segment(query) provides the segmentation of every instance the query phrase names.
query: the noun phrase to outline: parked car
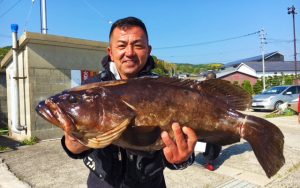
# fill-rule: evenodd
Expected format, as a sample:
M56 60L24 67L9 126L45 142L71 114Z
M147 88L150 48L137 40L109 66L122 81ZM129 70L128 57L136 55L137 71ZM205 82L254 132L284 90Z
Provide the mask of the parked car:
M277 110L279 106L280 105L286 102L290 102L295 99L299 97L300 86L292 85L288 85L290 86L276 86L269 89L265 91L261 94L255 95L252 100L252 108L254 111L263 110Z

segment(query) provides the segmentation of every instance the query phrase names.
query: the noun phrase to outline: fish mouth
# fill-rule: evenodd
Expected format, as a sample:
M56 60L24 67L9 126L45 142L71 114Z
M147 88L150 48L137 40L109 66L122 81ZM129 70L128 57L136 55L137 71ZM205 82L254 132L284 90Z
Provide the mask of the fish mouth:
M87 146L87 147L96 148L103 148L109 145L113 142L118 139L127 128L131 121L130 117L129 119L125 119L124 121L114 128L108 131L93 138L90 138L86 140L86 142L81 143ZM80 139L79 142L81 142Z
M39 103L35 109L38 114L43 118L49 122L59 127L65 131L69 133L72 129L72 126L73 122L69 116L65 113L62 110L59 106L50 99L46 99L46 100Z
M46 102L45 101L41 101L36 107L35 109L39 116L40 116L44 119L55 125L59 126L60 123L55 116L51 111L46 104Z

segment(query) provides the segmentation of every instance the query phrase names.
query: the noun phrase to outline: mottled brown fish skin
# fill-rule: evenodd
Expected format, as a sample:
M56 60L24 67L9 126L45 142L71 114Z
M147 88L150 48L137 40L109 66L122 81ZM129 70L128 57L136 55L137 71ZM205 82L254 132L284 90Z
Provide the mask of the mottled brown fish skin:
M273 124L263 119L252 116L247 116L235 110L244 110L251 102L251 97L244 90L225 81L216 79L202 82L164 78L140 78L127 80L105 82L90 84L74 88L50 98L38 105L37 112L43 117L52 123L60 127L78 139L81 143L94 148L102 148L110 144L115 144L125 148L143 151L150 151L162 149L163 145L160 135L162 131L166 131L173 137L171 126L172 122L177 122L182 126L191 127L203 141L221 145L233 144L243 138L248 141L252 147L255 154L266 173L268 177L273 176L281 167L284 163L283 149L284 137L280 130Z

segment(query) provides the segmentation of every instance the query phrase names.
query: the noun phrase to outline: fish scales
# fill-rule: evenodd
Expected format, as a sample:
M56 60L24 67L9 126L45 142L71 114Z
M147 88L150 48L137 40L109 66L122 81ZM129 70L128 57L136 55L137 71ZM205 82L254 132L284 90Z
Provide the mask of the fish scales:
M283 154L284 137L281 131L273 124L261 118L242 114L238 110L245 110L251 104L251 96L241 88L223 80L215 79L201 82L162 77L146 77L126 80L102 82L89 84L73 88L65 91L41 102L36 109L41 116L50 122L60 127L84 145L94 148L102 148L108 145L113 144L129 149L144 151L158 150L164 147L160 135L162 131L167 131L174 140L171 124L177 122L182 126L191 127L202 141L223 145L239 142L240 138L247 140L251 145L256 156L268 177L273 176L283 165L285 161Z

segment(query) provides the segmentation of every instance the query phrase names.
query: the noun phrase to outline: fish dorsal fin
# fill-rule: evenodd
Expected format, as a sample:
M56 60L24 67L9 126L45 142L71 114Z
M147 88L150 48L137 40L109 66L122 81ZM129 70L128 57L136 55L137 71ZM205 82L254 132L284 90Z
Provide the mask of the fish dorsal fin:
M224 101L231 107L237 110L245 110L251 106L252 98L250 94L245 90L239 86L235 85L234 85L228 81L219 79L212 79L210 80L206 80L200 83L201 87L201 91L207 94L213 95L217 98Z
M186 79L171 78L165 77L160 77L154 78L149 77L143 79L151 79L156 82L160 82L161 83L185 88L199 91L202 94L216 98L217 102L222 101L232 108L238 110L244 110L250 107L251 101L251 95L250 95L242 88L238 86L232 84L228 81L219 79L213 79L209 80L201 81Z
M92 83L79 86L75 87L70 89L69 91L79 91L91 89L100 87L115 86L125 84L127 83L127 80L116 80L112 81L105 81Z

